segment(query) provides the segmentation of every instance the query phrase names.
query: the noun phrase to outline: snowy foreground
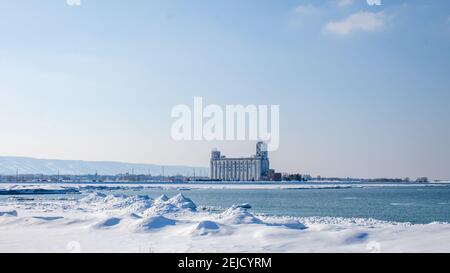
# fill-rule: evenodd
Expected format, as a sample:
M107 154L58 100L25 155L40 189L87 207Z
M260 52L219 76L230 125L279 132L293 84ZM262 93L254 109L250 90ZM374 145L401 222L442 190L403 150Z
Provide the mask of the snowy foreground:
M143 196L108 195L92 190L87 196L77 200L42 201L9 199L0 203L0 252L450 252L450 224L436 223L425 225L415 225L380 221L369 219L311 218L273 217L254 215L248 210L237 205L221 212L211 212L204 208L197 208L193 201L180 194L171 198L165 196L155 199Z

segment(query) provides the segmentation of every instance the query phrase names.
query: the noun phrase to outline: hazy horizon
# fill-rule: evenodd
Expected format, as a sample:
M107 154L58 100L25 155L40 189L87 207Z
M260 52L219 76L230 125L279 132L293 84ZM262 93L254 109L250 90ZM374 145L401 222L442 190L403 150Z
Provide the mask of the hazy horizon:
M0 156L17 156L69 160L106 161L185 166L209 166L210 151L216 147L228 156L249 156L255 153L255 141L174 141L171 136L171 109L178 104L192 105L195 96L201 96L206 104L280 105L280 148L270 154L271 167L281 172L295 172L328 177L429 177L433 179L450 179L450 126L450 76L450 2L418 0L404 1L331 0L315 1L300 0L274 1L156 1L137 0L130 3L117 0L101 1L81 0L79 5L68 5L65 0L0 0L0 96L2 103L0 110Z
M6 158L12 158L31 159L49 161L68 161L90 163L117 163L121 164L144 165L152 165L156 167L180 167L185 168L206 169L210 170L208 165L186 165L162 164L143 162L130 162L120 161L98 160L70 159L46 158L42 158L22 156L6 156L0 155L0 160ZM421 178L424 176L410 177L390 177L386 176L370 177L361 177L348 175L344 176L324 176L320 174L306 173L300 173L306 175L310 175L314 178L320 176L324 178L344 178L367 179L379 179L377 178L400 179L409 178L413 180L417 178ZM140 173L136 172L136 174L148 174L148 169ZM14 173L11 173L8 174L0 172L0 175L10 175ZM444 178L443 178L435 180L449 180ZM56 175L57 172L49 174L50 175ZM25 173L28 174L39 174L37 173ZM157 175L156 173L152 173L152 175ZM128 169L126 170L130 171L133 169ZM293 174L298 173L294 171ZM114 175L112 174L106 174L109 175ZM283 173L287 173L282 171L281 171ZM432 179L434 178L428 177Z

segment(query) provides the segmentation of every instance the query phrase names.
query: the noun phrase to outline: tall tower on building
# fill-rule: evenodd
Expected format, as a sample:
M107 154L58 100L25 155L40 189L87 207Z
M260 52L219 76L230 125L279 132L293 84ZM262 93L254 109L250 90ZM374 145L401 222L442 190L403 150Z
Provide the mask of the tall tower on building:
M268 151L267 144L263 142L258 142L256 146L256 153L257 157L266 158L268 158Z
M211 159L215 160L220 159L221 155L221 152L216 149L214 149L211 153Z
M270 164L268 155L268 151L267 144L263 142L258 142L256 146L256 157L260 159L260 166L261 180L265 180L268 179L269 174Z

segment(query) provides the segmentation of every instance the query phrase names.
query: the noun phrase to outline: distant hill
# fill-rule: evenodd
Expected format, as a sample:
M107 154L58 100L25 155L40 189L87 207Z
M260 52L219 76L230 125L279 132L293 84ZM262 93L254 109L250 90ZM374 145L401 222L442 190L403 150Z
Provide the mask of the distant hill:
M105 161L103 162L72 160L36 159L37 158L19 157L6 157L0 156L0 174L5 175L15 175L17 169L20 174L39 174L50 175L58 173L68 175L78 175L95 174L96 172L100 175L114 175L134 172L134 174L147 174L149 173L155 176L162 174L162 170L163 166L151 164L143 164L116 162L111 162ZM197 176L202 175L207 177L209 169L201 167L177 166L164 166L164 171L167 176L180 174L183 175L193 175L193 170L195 170Z

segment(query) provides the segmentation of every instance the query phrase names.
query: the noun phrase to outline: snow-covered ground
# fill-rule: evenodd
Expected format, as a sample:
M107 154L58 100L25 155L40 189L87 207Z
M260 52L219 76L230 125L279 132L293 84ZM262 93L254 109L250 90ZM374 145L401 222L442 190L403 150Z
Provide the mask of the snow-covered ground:
M334 184L322 184L324 185L287 183L282 184L260 183L232 183L228 184L220 183L142 183L138 184L124 183L86 183L88 184L72 183L44 184L34 183L23 183L18 185L10 183L0 183L0 194L26 194L33 191L44 193L47 191L51 191L58 190L64 193L64 191L89 190L114 189L156 189L169 190L173 189L178 190L205 189L340 189L353 188L367 186L373 186L371 185L366 185L356 184L352 185Z
M144 196L108 195L93 190L82 199L45 201L7 199L0 204L0 252L450 252L450 225L445 223L437 223L421 225L379 221L371 219L310 218L272 217L252 214L250 210L235 206L221 212L213 212L197 208L194 202L181 194L171 197L164 196L154 199Z
M68 186L64 186L52 184L43 185L17 184L19 185L13 184L0 184L0 195L17 195L40 194L60 194L79 193L79 186L72 187Z
M57 183L52 184L46 183L23 183L19 184L9 183L0 183L0 194L8 194L8 191L17 190L23 190L13 194L26 194L32 190L36 191L40 190L44 193L45 190L60 190L62 194L65 191L89 190L114 189L156 189L169 190L173 189L178 190L205 189L267 189L341 189L358 188L381 187L439 187L446 186L450 183L349 183L287 183L270 183L266 182L254 183L244 183L240 182L230 183L124 183L102 182L90 182L88 183Z

